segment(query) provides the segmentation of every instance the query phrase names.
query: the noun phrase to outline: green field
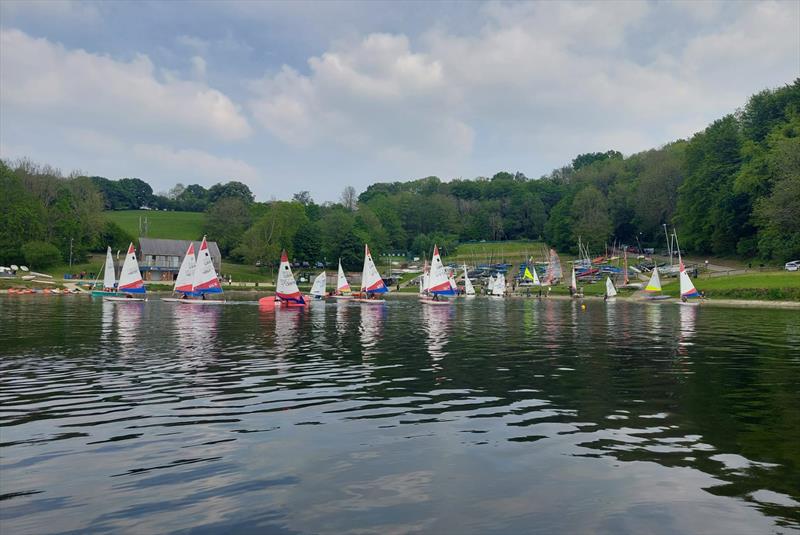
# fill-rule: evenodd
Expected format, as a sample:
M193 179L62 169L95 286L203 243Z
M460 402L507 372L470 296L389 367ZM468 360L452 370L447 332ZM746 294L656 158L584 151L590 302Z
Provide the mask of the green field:
M141 235L139 229L140 219L147 219L147 237L154 238L200 240L203 234L204 213L198 212L154 211L143 210L129 210L125 211L109 211L105 212L106 217L118 225L136 239Z
M702 277L693 281L697 289L705 292L708 298L744 299L783 300L800 300L800 272L791 273L783 271L760 272L737 275L714 277ZM679 285L677 279L671 279L669 283L663 285L664 294L679 297Z

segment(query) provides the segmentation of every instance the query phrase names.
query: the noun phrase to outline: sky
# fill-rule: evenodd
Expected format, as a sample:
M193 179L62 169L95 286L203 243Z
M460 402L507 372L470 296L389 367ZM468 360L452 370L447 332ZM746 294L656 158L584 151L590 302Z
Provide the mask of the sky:
M26 157L61 168L111 178L140 177L160 193L179 183L209 185L235 179L248 184L258 200L287 199L295 192L308 189L317 202L336 200L346 185L362 191L371 183L438 176L444 180L490 176L499 171L520 172L536 178L570 162L577 154L614 149L628 155L693 135L714 120L741 108L752 93L790 83L800 75L800 2L664 2L336 2L269 2L229 0L225 2L92 2L3 0L0 4L0 158Z

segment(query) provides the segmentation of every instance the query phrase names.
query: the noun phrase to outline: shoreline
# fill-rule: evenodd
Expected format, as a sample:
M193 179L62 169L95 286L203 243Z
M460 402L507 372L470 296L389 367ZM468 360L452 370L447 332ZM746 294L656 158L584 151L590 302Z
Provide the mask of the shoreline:
M707 299L699 304L700 308L709 306L716 307L746 308L800 309L800 301L770 300L724 299ZM542 297L519 295L508 295L504 299L525 300L547 300L570 301L575 300L581 302L603 302L603 296L586 296L575 299L567 295L557 294L552 294L548 297ZM274 295L274 291L263 291L252 289L243 290L231 289L224 292L232 297L243 296L263 297ZM647 300L633 297L624 297L616 296L617 301L645 304L664 304L669 305L678 303L678 298L674 297L664 300L652 302ZM419 294L415 292L395 292L389 292L387 297L392 298L418 298ZM164 290L156 290L147 293L154 296L169 296L172 292ZM90 296L90 292L85 291L68 295ZM8 289L0 289L0 295L10 295ZM21 294L24 295L64 295L62 294L42 294L38 292L33 294ZM481 299L485 297L480 295L475 297ZM43 288L32 288L40 291Z

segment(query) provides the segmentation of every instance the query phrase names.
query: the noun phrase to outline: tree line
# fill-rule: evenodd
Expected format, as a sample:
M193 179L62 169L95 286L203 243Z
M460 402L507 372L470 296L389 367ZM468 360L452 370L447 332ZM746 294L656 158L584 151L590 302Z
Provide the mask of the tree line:
M101 177L61 176L52 169L18 164L1 166L6 205L15 205L0 216L0 262L10 262L25 256L21 248L29 241L50 243L63 252L65 240L74 238L86 252L119 233L97 213L103 209L156 208L206 212L205 233L218 243L226 258L251 264L274 264L284 248L295 261L342 261L348 270L360 267L365 241L375 253L427 254L436 242L451 254L460 242L486 240L541 239L560 250L575 251L578 239L598 253L611 242L656 246L663 243L663 224L677 227L683 250L704 254L725 255L781 261L800 257L800 78L788 85L754 94L741 109L718 120L690 138L626 157L614 150L578 155L571 163L534 180L521 173L499 172L492 176L444 181L434 176L415 180L373 184L360 194L352 187L345 188L338 202L315 203L308 191L297 192L290 201L257 202L247 186L237 181L208 187L178 184L168 192L156 195L145 181L133 178L112 181Z

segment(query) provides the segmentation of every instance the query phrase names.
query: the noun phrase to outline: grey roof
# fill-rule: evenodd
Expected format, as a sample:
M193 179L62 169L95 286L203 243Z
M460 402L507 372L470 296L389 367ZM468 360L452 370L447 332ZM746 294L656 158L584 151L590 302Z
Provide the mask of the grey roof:
M139 237L139 249L142 255L152 255L177 256L183 258L189 246L190 240L157 239L144 237ZM216 242L212 241L207 241L208 248L213 260L218 263L221 259L221 254ZM202 241L193 241L195 248L195 252L199 250Z

